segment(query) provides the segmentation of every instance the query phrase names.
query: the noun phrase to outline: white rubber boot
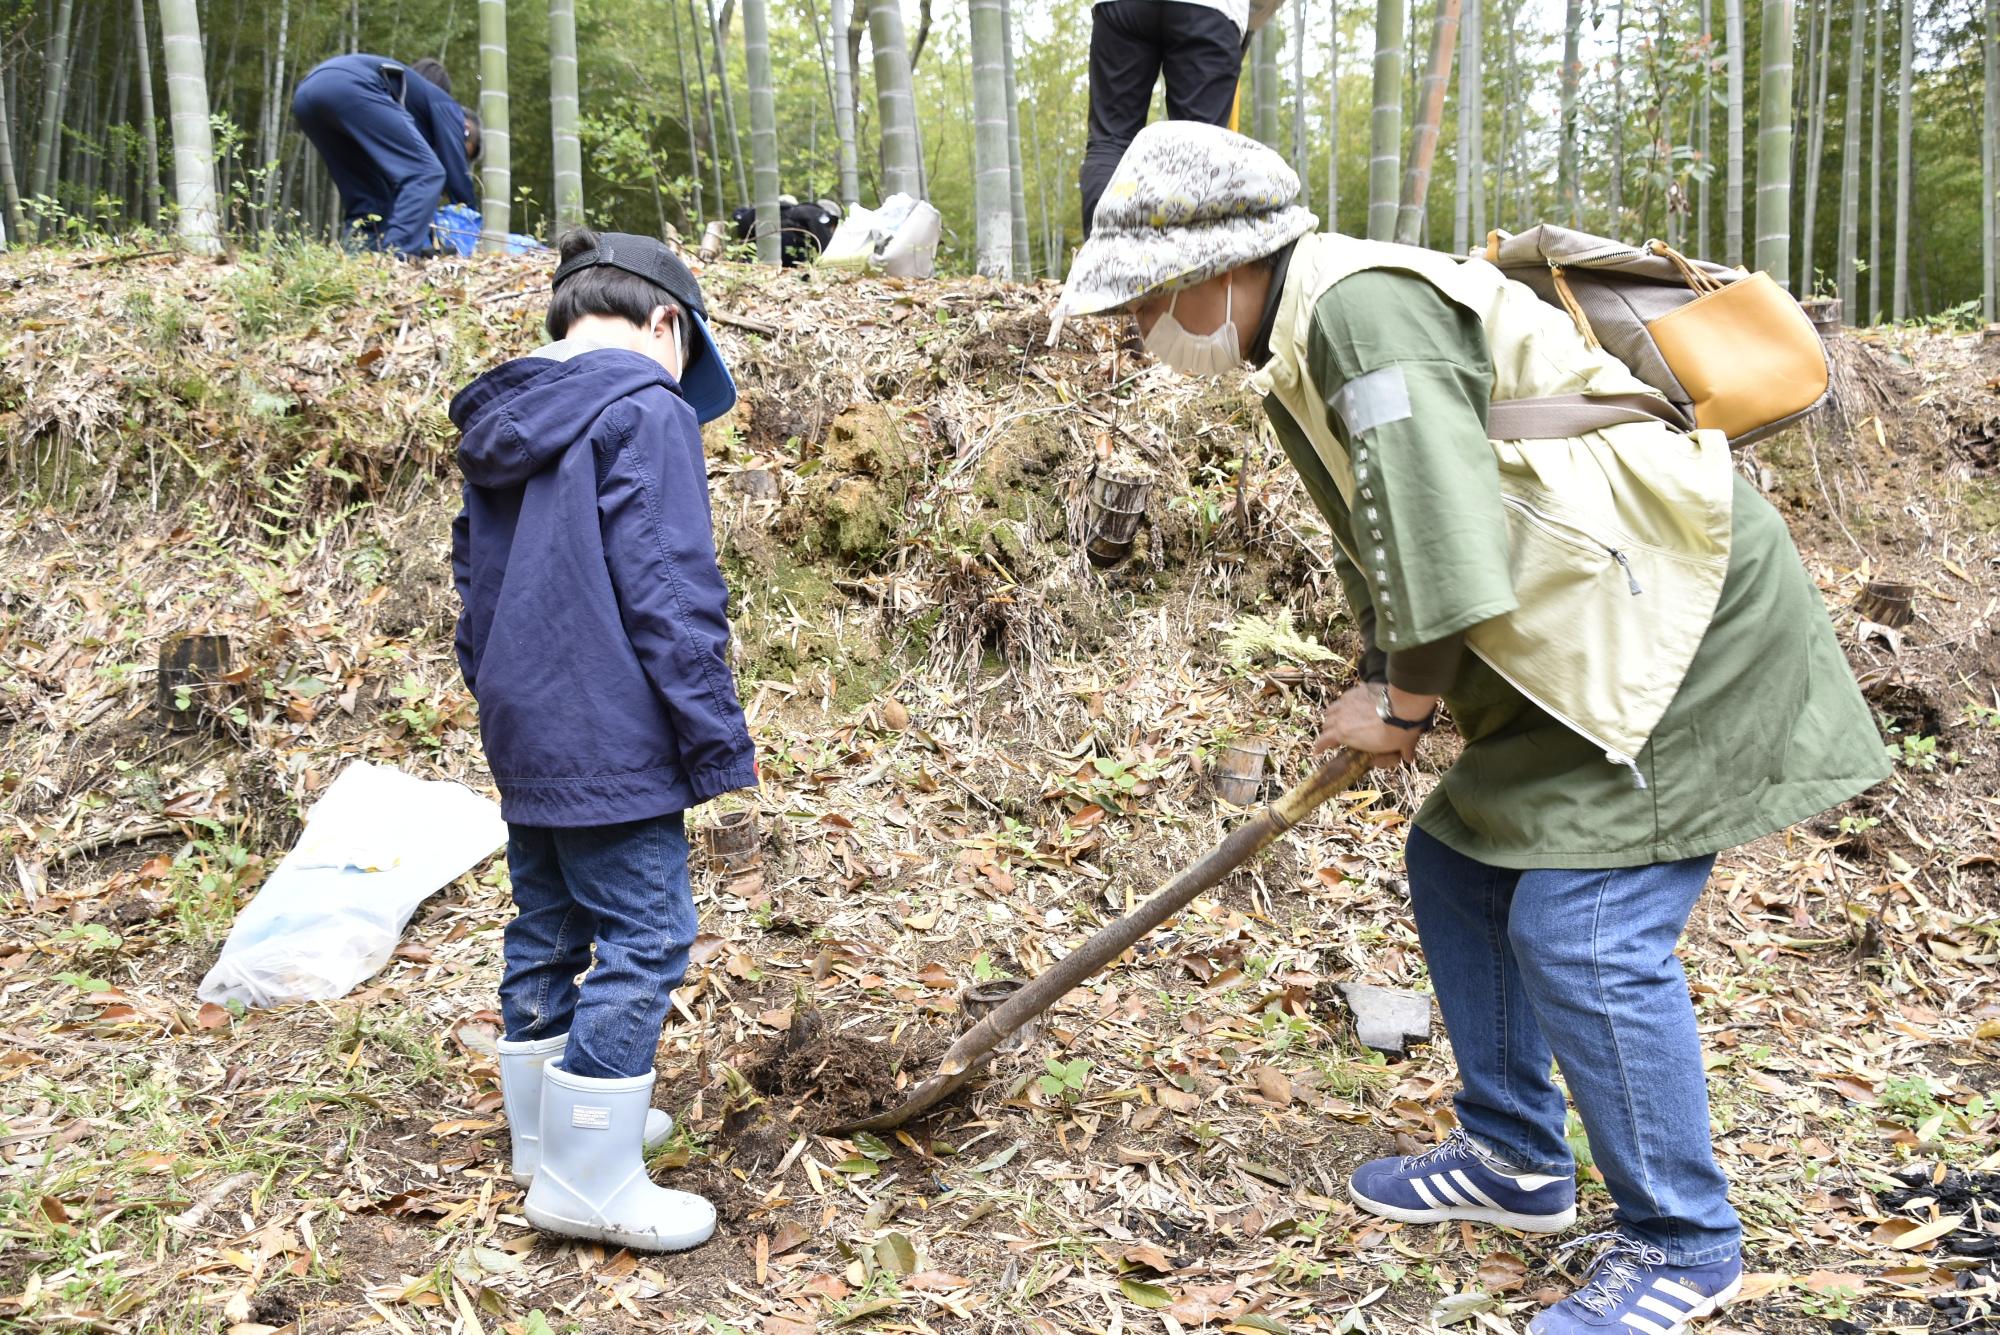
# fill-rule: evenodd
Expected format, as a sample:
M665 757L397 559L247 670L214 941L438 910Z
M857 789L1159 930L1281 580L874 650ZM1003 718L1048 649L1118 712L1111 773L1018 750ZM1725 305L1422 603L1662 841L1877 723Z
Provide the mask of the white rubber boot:
M643 1251L681 1251L707 1241L716 1229L714 1206L698 1195L658 1187L648 1178L640 1143L654 1078L653 1073L622 1079L588 1079L566 1073L552 1060L543 1067L541 1160L522 1209L535 1228L560 1236L599 1241Z
M541 1040L512 1042L504 1040L497 1041L504 1109L512 1141L511 1179L519 1186L529 1186L539 1162L542 1080L543 1063L562 1059L568 1036L564 1034ZM673 1132L672 1116L660 1109L650 1109L647 1116L643 1147L647 1152L666 1141Z

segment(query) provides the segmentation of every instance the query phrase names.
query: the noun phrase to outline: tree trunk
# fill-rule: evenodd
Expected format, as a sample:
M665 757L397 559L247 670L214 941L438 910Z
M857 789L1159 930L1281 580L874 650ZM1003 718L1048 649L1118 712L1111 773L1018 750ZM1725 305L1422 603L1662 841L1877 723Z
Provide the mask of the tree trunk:
M1483 193L1484 164L1482 160L1483 118L1482 54L1483 26L1480 0L1464 0L1461 26L1458 101L1458 129L1455 160L1453 252L1462 256L1475 239L1484 239L1484 207L1475 207L1475 197Z
M918 150L910 67L899 0L869 0L869 22L876 86L884 196L902 192L918 198L922 195L922 168Z
M1850 325L1858 324L1860 300L1857 282L1861 180L1861 136L1863 85L1868 14L1863 0L1852 0L1846 91L1842 106L1843 129L1842 176L1836 294L1842 301L1843 320Z
M1885 34L1888 12L1888 0L1874 0L1874 50L1870 131L1869 169L1870 173L1868 291L1865 323L1872 325L1879 320L1882 308L1883 269L1881 261L1882 211L1882 129L1886 83Z
M850 0L830 0L830 36L834 66L835 96L834 119L838 142L840 202L849 210L860 201L854 108L853 71L847 39Z
M1727 50L1727 162L1724 219L1724 260L1728 265L1741 265L1744 259L1744 104L1745 36L1742 0L1724 0Z
M63 113L62 98L67 79L74 0L59 0L50 29L45 53L42 114L29 181L29 197L38 199L54 191L53 166Z
M780 193L776 116L769 42L767 0L742 0L751 132L757 246L759 262L774 266L782 265L783 224L778 197Z
M1901 323L1909 314L1909 276L1910 218L1913 166L1913 80L1915 0L1900 0L1900 54L1898 76L1898 114L1895 201L1894 268L1892 298L1892 319Z
M178 233L192 251L211 255L219 249L214 167L215 163L201 33L193 0L159 0L171 125Z
M1299 193L1296 197L1301 204L1308 205L1311 197L1309 176L1307 88L1304 53L1307 37L1307 0L1294 0L1294 17L1292 37L1293 65L1293 90L1292 163L1300 181Z
M1330 0L1331 17L1330 22L1328 96L1327 200L1324 226L1327 231L1338 231L1340 128L1340 71L1339 60L1341 40L1340 15L1340 0Z
M1042 228L1042 247L1045 273L1055 277L1062 276L1062 244L1053 225L1054 214L1049 201L1038 127L1039 118L1031 116L1028 120L1030 143L1037 179L1037 196Z
M1626 172L1626 91L1623 76L1623 57L1625 33L1625 0L1619 0L1615 10L1614 25L1614 47L1612 69L1613 92L1611 172L1609 187L1609 224L1607 231L1612 238L1622 238L1624 233L1624 183Z
M13 154L11 127L5 108L7 94L4 62L0 62L0 206L4 207L4 238L0 238L0 244L17 244L25 240L23 233L23 216Z
M730 136L730 155L738 198L750 203L750 191L744 168L740 137L726 73L725 44L723 38L724 24L718 22L713 0L706 0L710 31L711 50L714 56L718 95L723 107L725 125ZM725 201L721 210L727 215L731 206Z
M1769 272L1778 285L1789 287L1792 123L1791 116L1793 73L1793 0L1763 0L1761 103L1758 137L1755 268Z
M1275 24L1266 24L1252 38L1252 82L1255 137L1267 146L1282 152L1279 140L1276 54L1280 38Z
M144 153L144 215L148 225L157 229L161 208L161 177L149 38L144 0L132 0L139 105Z
M687 0L690 17L690 34L693 42L698 85L703 107L705 128L718 213L727 218L731 209L722 174L722 155L718 138L713 104L706 75L708 62L701 43L702 20L694 8L694 0Z
M1558 194L1569 226L1573 228L1582 226L1582 205L1579 178L1578 129L1578 98L1581 70L1580 37L1583 12L1582 0L1568 0L1565 18L1564 53L1560 89L1560 128L1558 174Z
M1990 324L1996 320L1996 308L2000 308L2000 234L1995 234L2000 222L1996 217L1996 191L2000 191L2000 0L1987 0L1984 10L1983 54L1984 88L1982 128L1983 170L1982 180L1983 268L1982 308L1984 320Z
M512 194L507 19L507 0L479 0L480 72L479 106L483 149L481 182L482 210L481 251L505 252L510 225Z
M551 149L554 177L553 222L558 235L584 223L583 175L578 125L580 110L574 0L549 0L549 69L551 105Z
M700 151L700 139L693 114L692 99L686 76L686 63L679 15L680 11L678 0L669 0L668 7L674 43L677 81L683 106L683 122L688 139L689 173L697 245L706 220ZM696 67L700 69L700 58L697 52Z
M1393 240L1397 223L1401 161L1402 73L1404 32L1406 21L1405 0L1377 0L1376 25L1376 47L1373 60L1373 90L1367 235L1372 240Z
M1006 92L1013 267L1016 276L1030 279L1033 274L1033 255L1030 241L1019 117L1018 90L1016 81L1012 0L1001 0L1005 88Z
M977 272L991 278L1009 278L1012 271L1011 199L1006 132L1007 128L1003 51L1004 23L999 0L970 0L973 113L974 203Z
M1412 131L1408 164L1404 174L1395 240L1413 246L1423 241L1428 192L1459 23L1461 0L1439 0L1433 23L1432 45L1420 95L1417 119Z
M1815 249L1822 164L1825 145L1826 113L1832 69L1830 61L1834 0L1820 0L1821 15L1815 71L1812 78L1814 93L1808 119L1807 152L1801 246L1801 268L1798 277L1798 293L1803 299L1819 295L1815 257Z
M1695 145L1704 171L1696 186L1695 218L1695 248L1700 257L1706 258L1713 253L1713 238L1711 230L1711 179L1713 172L1712 131L1712 103L1714 99L1714 71L1716 43L1714 38L1712 0L1701 0L1700 20L1703 66L1695 132Z
M289 18L290 0L281 0L276 50L266 96L265 141L260 157L264 174L260 208L264 228L275 231L277 195L280 182L284 120L281 108L287 83L286 64L289 39Z

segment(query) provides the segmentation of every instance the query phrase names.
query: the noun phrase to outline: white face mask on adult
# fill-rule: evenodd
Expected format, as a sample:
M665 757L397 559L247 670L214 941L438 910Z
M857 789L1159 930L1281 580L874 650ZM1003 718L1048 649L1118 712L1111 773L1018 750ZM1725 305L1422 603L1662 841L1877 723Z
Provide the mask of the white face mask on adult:
M1226 285L1225 320L1214 330L1205 334L1194 334L1181 325L1174 313L1179 293L1175 294L1167 312L1160 316L1142 341L1148 352L1181 373L1190 376L1219 375L1240 369L1244 364L1238 331L1233 319L1233 277Z

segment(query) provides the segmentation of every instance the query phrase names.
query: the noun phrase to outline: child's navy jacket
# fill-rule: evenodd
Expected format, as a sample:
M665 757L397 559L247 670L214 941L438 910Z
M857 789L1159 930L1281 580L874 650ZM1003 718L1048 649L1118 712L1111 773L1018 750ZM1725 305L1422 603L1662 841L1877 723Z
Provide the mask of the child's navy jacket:
M639 353L608 348L574 352L559 344L488 371L455 396L449 414L459 428L464 507L453 526L453 576L463 604L455 642L463 673L479 704L483 741L508 823L559 828L610 824L672 813L757 781L753 749L727 660L726 594L713 543L704 457L696 418L667 371Z

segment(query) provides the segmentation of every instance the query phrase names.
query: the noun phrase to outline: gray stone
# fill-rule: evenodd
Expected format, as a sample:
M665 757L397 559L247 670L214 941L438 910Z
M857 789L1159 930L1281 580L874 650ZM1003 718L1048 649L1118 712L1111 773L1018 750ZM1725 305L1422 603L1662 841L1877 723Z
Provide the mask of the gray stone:
M1365 1047L1392 1056L1406 1056L1414 1045L1429 1042L1431 1029L1431 998L1425 994L1355 982L1339 983L1339 988L1351 1011L1357 1038Z
M728 476L725 484L733 491L754 500L777 500L780 493L780 486L775 474L763 469L744 469Z

